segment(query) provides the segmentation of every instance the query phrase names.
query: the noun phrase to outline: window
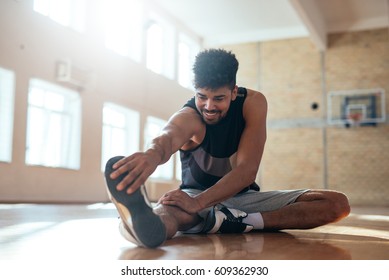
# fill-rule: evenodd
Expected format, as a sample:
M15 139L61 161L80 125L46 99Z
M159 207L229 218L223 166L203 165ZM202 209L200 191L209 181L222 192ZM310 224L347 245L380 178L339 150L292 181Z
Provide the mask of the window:
M142 33L141 34L143 17L142 2L139 0L102 0L100 8L101 12L100 12L105 35L105 45L106 47L123 56L129 57L135 61L140 63L141 59Z
M79 32L84 32L85 28L86 14L86 0L34 0L33 10L45 16L47 16L54 21L64 26L69 27Z
M104 171L106 162L112 157L120 155L127 156L135 152L139 151L139 146L140 116L139 112L135 111L110 103L105 103L103 110L102 157L102 162L101 167Z
M178 48L178 71L177 69L178 75L178 81L181 86L188 88L192 88L192 84L193 76L192 68L194 61L195 57L199 51L200 48L198 44L193 40L184 34L180 34Z
M12 141L13 127L14 93L14 84L15 78L13 72L2 68L0 68L0 161L11 162L12 156Z
M170 79L174 79L175 63L175 31L174 26L165 21L160 17L151 12L149 24L146 30L146 67L151 70L158 74L161 74L165 76Z
M164 49L163 42L164 38L163 37L163 30L161 26L156 23L152 23L147 30L147 49L146 54L147 52L146 64L147 68L153 71L158 74L162 74L163 68L163 47Z
M145 141L144 142L144 150L146 150L150 145L152 140L159 135L161 131L166 124L166 121L163 120L155 117L149 116L148 115L146 122L144 137ZM174 165L173 158L175 157L171 157L168 162L162 165L158 166L158 167L154 173L150 176L150 178L154 178L170 180L173 178L173 171L174 167L172 166Z
M59 167L73 169L79 169L80 165L80 155L81 101L78 93L74 91L37 79L32 79L29 86L28 103L27 135L26 152L26 164L33 165L39 165L51 167Z

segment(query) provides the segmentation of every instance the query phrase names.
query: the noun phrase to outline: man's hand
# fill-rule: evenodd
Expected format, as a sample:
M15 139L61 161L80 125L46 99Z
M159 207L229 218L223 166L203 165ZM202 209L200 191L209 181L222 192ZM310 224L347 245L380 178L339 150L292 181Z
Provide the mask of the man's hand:
M120 191L127 189L126 192L131 195L134 192L142 185L155 170L160 162L157 156L148 151L144 153L140 152L136 153L121 160L114 164L113 167L116 170L110 174L111 179L116 179L121 175L127 172L129 172L117 186L117 189Z
M163 196L159 199L159 203L163 205L175 206L180 208L184 211L190 214L194 214L199 212L202 208L202 207L196 199L190 196L186 193L179 189L175 190L173 190L168 192Z

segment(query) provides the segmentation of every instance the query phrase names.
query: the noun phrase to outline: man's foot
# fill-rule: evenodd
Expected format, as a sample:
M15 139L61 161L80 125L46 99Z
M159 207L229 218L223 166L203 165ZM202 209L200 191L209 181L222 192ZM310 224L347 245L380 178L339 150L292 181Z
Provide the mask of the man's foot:
M117 184L128 174L123 174L115 180L113 180L109 177L113 170L112 165L124 157L119 156L110 159L106 164L105 175L109 197L116 207L122 220L122 225L120 225L120 231L123 237L130 241L135 243L140 246L153 248L162 244L166 239L166 228L159 216L154 213L146 193L145 186L143 185L131 195L127 194L126 189L119 192L116 188Z
M247 213L236 209L231 209L223 206L220 210L216 210L214 206L205 220L205 225L203 231L205 233L242 233L251 231L253 228L253 226L242 222L243 218L247 217Z

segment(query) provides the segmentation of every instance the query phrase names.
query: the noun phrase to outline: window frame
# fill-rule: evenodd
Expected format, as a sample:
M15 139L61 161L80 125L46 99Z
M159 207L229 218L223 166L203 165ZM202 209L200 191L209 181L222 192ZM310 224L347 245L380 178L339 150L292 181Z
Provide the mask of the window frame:
M33 11L48 17L55 22L63 26L68 27L80 33L84 33L86 29L87 4L87 0L60 0L62 1L54 0L33 0ZM67 9L68 10L66 14L63 12ZM62 13L59 17L58 13Z
M150 116L147 116L144 131L144 142L143 149L145 152L150 145L152 140L153 139L158 136L163 127L166 125L167 121L157 117L148 115ZM174 157L172 156L167 162L163 164L158 166L157 168L154 172L149 178L155 180L157 180L170 181L174 179ZM148 128L150 124L153 124L159 126L160 131L157 133L150 133L148 132Z
M142 57L142 43L143 15L144 5L142 1L138 0L131 0L130 5L128 0L99 0L99 12L102 22L104 37L104 43L106 48L122 56L128 57L136 62L141 63ZM113 3L120 4L121 6L116 8L112 8L111 13L109 13L109 6ZM129 9L132 16L128 16ZM124 22L126 26L120 26ZM120 27L121 31L117 32ZM116 32L115 36L111 35ZM112 23L116 21L116 25ZM127 34L127 37L123 37Z
M101 157L101 170L104 171L106 162L112 157L120 155L127 156L136 152L140 150L140 114L138 111L110 102L105 102L103 106L102 138ZM124 147L123 151L113 152L112 145L112 129L119 129L123 130L125 139L123 139L123 143L128 143ZM104 109L109 109L115 111L120 114L123 114L125 121L124 126L116 126L111 123L106 123L104 116ZM109 129L111 133L109 135L111 143L111 147L107 147L107 143L105 141ZM137 126L133 129L131 129L132 125Z
M76 170L80 170L81 146L81 98L78 92L40 79L32 78L29 84L28 99L27 124L25 154L25 164L29 166L40 166L56 168L62 168ZM55 149L51 150L50 143L43 143L33 144L33 139L35 136L35 141L50 141L50 134L53 133L49 129L58 117L60 122L61 130L66 130L60 140L64 142L61 146L60 150ZM55 94L63 97L64 103L64 110L49 108L47 99L50 94ZM40 105L32 103L31 96L34 90L43 92L43 103ZM43 122L38 125L34 124L33 118L38 116L37 114L33 115L33 111L41 113ZM48 156L55 156L59 157L56 163L51 163ZM42 134L40 138L36 137L39 133L41 129Z
M147 22L145 30L145 44L144 48L145 54L145 64L146 68L171 80L176 80L175 74L177 70L175 66L176 56L177 43L176 36L176 29L173 24L166 19L158 13L151 10L148 15ZM161 62L160 69L157 70L149 67L150 64L148 60L149 49L153 48L149 44L148 31L155 25L160 27L162 31L161 48Z
M13 71L0 67L0 122L1 126L0 133L0 162L5 162L9 163L12 162L13 140L14 109L15 95L15 74Z
M193 83L192 83L194 76L193 71L191 71L195 58L197 54L200 50L200 45L193 39L188 35L186 33L180 32L177 45L178 45L177 58L177 65L176 69L177 75L177 82L182 86L189 89L194 90ZM181 44L185 44L188 48L187 61L185 62L182 61L182 57L180 54ZM180 79L180 74L188 72L188 76ZM182 72L181 66L186 67ZM186 64L188 65L181 65Z

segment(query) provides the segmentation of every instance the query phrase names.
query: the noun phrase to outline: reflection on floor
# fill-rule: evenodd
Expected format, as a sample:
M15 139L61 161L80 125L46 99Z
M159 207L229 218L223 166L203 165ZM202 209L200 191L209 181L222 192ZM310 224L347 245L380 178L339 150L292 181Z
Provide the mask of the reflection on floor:
M118 232L118 221L116 212L112 204L72 205L0 204L0 260L57 259L85 260L144 259L173 259L182 260L197 259L201 260L214 259L234 259L305 260L309 259L318 260L350 259L373 260L389 260L389 208L353 208L349 217L337 223L310 230L291 230L276 232L255 232L244 234L183 235L179 234L173 239L166 242L158 249L139 248L123 239Z

